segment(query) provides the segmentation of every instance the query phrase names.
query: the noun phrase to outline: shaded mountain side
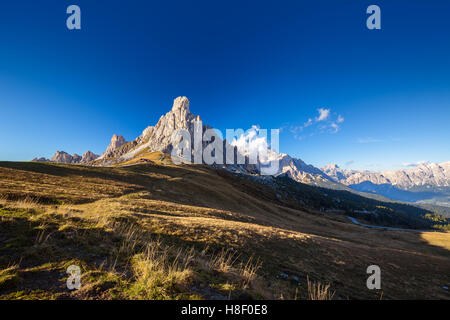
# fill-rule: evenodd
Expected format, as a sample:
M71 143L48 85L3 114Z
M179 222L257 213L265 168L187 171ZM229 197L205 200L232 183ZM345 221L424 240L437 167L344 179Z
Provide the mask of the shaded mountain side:
M419 203L414 205L425 209L429 211L437 213L444 216L448 218L450 218L450 206L443 206L425 203Z
M442 229L450 229L450 220L433 211L406 204L391 201L385 202L369 198L347 191L312 186L294 181L286 176L280 177L262 179L257 177L251 177L240 174L239 179L249 179L276 191L276 199L285 205L295 208L307 211L312 210L346 215L361 219L376 225L418 229L429 229L433 228ZM239 182L235 184L239 188Z

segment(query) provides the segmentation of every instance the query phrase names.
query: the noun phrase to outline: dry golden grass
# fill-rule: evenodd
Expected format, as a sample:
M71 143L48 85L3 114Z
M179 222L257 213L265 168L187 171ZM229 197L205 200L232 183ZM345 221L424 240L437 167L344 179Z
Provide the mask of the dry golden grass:
M1 196L0 197L0 206L6 206L15 209L36 210L44 208L42 207L44 206L40 205L38 199L32 196L26 196L25 198L14 201L8 201L7 197L3 195Z
M450 233L448 232L423 232L425 233L421 233L421 238L424 240L429 244L433 246L439 247L447 250L450 251Z
M16 265L10 266L2 270L0 270L0 290L6 290L10 288L15 286L21 280L18 274L18 272L19 268L17 264Z
M131 298L146 299L171 299L186 296L174 296L173 292L182 291L192 282L194 272L189 267L189 262L193 257L193 253L188 251L179 251L175 257L172 256L169 248L162 246L160 242L150 242L147 246L143 253L138 254L133 257L133 270L136 278L132 285L128 290Z
M153 152L143 151L132 159L118 164L118 166L124 166L141 163L146 163L150 162L154 164L161 165L173 165L170 155L162 153L163 152Z
M332 300L335 293L330 290L330 284L325 285L319 282L314 282L309 280L309 277L307 277L308 295L309 300Z

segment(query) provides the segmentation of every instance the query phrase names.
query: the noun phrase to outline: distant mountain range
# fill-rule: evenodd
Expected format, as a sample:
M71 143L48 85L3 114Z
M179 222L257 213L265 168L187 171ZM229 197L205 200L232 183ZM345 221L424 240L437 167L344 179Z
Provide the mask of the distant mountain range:
M334 189L348 190L379 195L395 200L450 206L450 161L441 164L425 163L411 169L393 171L377 172L342 169L335 164L328 165L321 169L307 164L300 159L293 158L286 154L280 154L270 151L270 158L280 160L279 170L272 175L277 176L286 176L295 181L312 185ZM185 97L179 97L175 99L171 110L160 118L156 125L147 127L135 140L127 142L123 136L114 134L104 153L97 155L90 151L85 152L82 156L76 154L71 155L63 151L57 151L51 159L41 158L36 158L32 161L45 161L63 163L97 165L108 165L124 163L133 159L141 157L150 152L159 151L166 153L171 153L173 147L171 139L175 130L186 129L194 136L194 121L201 120L200 116L191 113L189 100ZM250 174L256 174L261 167L261 162L255 165L226 165L218 166L236 172ZM203 125L203 131L211 127ZM229 142L223 140L224 146Z
M64 151L56 151L52 158L51 159L43 158L45 157L37 158L36 158L31 161L48 162L65 163L74 164L87 164L98 158L99 156L90 151L85 152L82 156L79 155L75 153L76 154L71 155L68 153Z
M346 185L356 185L366 181L370 181L374 184L389 184L404 190L418 186L450 187L450 161L441 164L431 163L423 163L413 168L394 171L373 172L369 171L345 170L341 169L335 164L325 166L322 170L336 181L337 181Z
M377 194L396 200L450 206L450 162L440 163L442 164L430 163L424 163L410 169L405 169L394 171L377 172L342 169L335 164L325 166L322 171L334 180L351 188L363 192Z

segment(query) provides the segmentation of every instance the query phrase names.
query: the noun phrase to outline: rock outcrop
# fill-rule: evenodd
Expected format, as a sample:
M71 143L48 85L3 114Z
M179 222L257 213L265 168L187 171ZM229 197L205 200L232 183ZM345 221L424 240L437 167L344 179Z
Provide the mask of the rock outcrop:
M62 163L69 163L67 164L73 163L74 158L73 157L73 156L63 151L56 151L52 158L50 160L51 162Z
M72 160L71 164L72 163L80 163L82 159L83 158L79 155L75 153L74 155L73 153Z
M127 143L127 142L122 135L118 135L114 134L111 139L110 143L105 151L99 158L100 159L102 159L112 157L115 155L115 151Z
M41 158L35 158L31 161L36 162L50 162L50 160L44 157L39 157Z
M311 165L306 164L305 162L300 159L293 158L286 154L279 154L279 173L275 175L281 175L285 174L292 179L298 182L314 185L322 186L326 186L332 184L333 180L329 176L319 169Z
M98 155L95 154L90 151L85 152L82 157L75 153L75 154L71 155L64 151L57 151L55 153L51 159L44 158L44 157L39 158L35 158L31 161L44 162L66 163L69 164L88 163L98 158Z
M201 121L200 116L196 116L191 113L189 108L190 102L186 97L179 97L174 100L172 108L166 115L161 117L156 126L147 128L143 133L147 135L149 143L148 144L149 150L154 151L160 151L168 153L172 152L172 136L176 130L183 129L188 130L192 137L194 136L194 121Z
M91 162L95 160L100 156L98 155L97 155L90 151L88 151L84 153L80 161L80 163L87 163Z

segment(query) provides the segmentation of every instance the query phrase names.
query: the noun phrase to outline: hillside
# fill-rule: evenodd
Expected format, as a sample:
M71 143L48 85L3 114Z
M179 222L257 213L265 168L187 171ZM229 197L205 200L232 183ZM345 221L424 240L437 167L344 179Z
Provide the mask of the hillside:
M330 286L324 298L345 299L449 299L450 295L443 287L450 285L450 234L443 232L412 232L368 229L351 223L345 213L320 210L322 204L300 203L301 197L311 202L317 197L308 190L303 195L295 188L312 187L300 184L289 186L285 194L270 185L202 165L188 165L176 166L165 160L162 154L151 153L143 156L149 159L114 167L98 167L68 164L0 162L0 298L95 299L250 299L300 299L315 298L307 291L321 283ZM382 291L366 289L366 268L372 264L380 265L382 272ZM65 286L67 267L74 264L82 268L81 290L68 291Z

